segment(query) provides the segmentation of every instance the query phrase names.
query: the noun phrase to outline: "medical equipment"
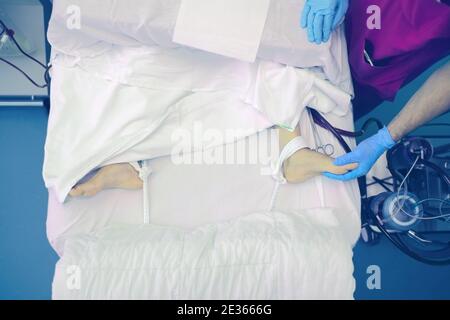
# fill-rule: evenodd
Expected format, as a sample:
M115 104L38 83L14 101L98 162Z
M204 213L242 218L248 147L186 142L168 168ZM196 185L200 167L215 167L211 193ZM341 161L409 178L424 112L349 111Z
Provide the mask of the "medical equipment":
M372 197L367 197L367 189L368 185L364 176L359 179L362 201L362 228L361 232L362 240L368 244L374 244L378 242L380 234L384 234L396 247L409 256L423 263L434 265L450 264L450 231L446 228L450 221L450 144L446 144L436 147L426 138L450 138L446 135L431 135L425 136L404 138L387 152L388 169L393 176L383 179L374 178L374 184L379 184L387 191ZM362 131L354 133L335 128L315 110L309 109L315 123L333 133L336 138L347 152L351 151L342 136L359 136L364 134L369 124L375 121L379 128L383 127L382 123L375 119L370 119L364 123ZM450 124L429 124L428 126L449 126Z
M391 186L392 190L374 197L368 198L365 202L366 224L363 228L363 240L368 243L375 243L377 237L373 233L382 233L405 253L419 261L433 265L450 264L450 243L448 236L449 232L444 229L450 221L450 176L449 157L444 155L448 152L448 145L435 148L427 139L415 137L408 137L399 142L387 155L389 169L392 174L391 182L387 184L387 180L379 181L387 189L387 185Z
M49 69L50 71L51 66L47 66L29 54L32 52L30 44L23 47L19 42L21 42L26 44L27 42L16 39L16 34L15 30L9 28L2 19L2 18L7 16L0 11L0 60L15 69L19 72L26 78L35 86L39 88L45 88L49 86L50 80ZM13 56L21 54L27 58L35 62L45 70L44 74L44 78L45 84L40 84L30 77L26 72L16 65L3 57L4 56Z
M312 131L315 142L316 147L311 150L324 154L330 157L332 157L336 151L334 145L330 143L324 143L319 132L317 127L311 114L311 112L307 112L307 113L309 120L311 131Z

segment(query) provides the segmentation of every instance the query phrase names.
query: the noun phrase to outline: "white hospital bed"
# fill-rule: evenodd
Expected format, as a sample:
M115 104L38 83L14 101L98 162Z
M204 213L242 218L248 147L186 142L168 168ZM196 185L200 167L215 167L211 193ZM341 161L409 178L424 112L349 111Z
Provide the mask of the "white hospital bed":
M247 164L225 165L174 165L169 156L149 161L153 172L149 181L150 225L144 225L142 215L143 191L107 190L92 198L70 200L62 205L50 191L47 227L49 240L61 257L56 267L52 295L56 299L177 299L311 299L315 298L336 299L351 299L354 288L352 253L351 249L359 234L359 192L356 184L336 182L319 177L299 185L281 185L273 213L268 212L275 181L271 176L261 174L264 166ZM237 148L244 146L249 149L260 140L263 132L236 143ZM351 117L331 119L339 127L352 129ZM70 286L74 266L80 270L80 288ZM336 147L337 154L343 153L330 134L319 129L322 138ZM308 142L313 148L315 143L310 130L304 130ZM302 128L308 128L309 119L304 116ZM271 136L276 136L276 130L268 130Z
M262 142L272 146L268 155L269 162L276 162L279 156L277 131L251 103L258 67L203 53L188 54L182 49L164 49L151 47L107 45L94 39L94 44L86 44L86 37L53 37L52 104L46 148L44 175L49 191L47 230L49 241L61 257L56 266L53 287L53 299L281 299L351 299L354 291L352 248L360 233L359 192L356 182L343 183L319 177L298 185L281 185L276 195L273 210L269 211L276 182L267 172L267 163L221 164L175 164L167 152L171 149L170 134L177 128L189 129L200 119L206 129L217 128L221 134L230 128L251 128L250 133L237 135L228 141L209 145L198 154L214 151L220 154L227 148L258 150ZM106 190L94 197L85 199L65 199L69 187L95 166L147 159L152 170L146 195L142 191ZM349 93L328 85L310 89L311 103L316 104L332 124L347 130L353 130L352 112L348 112ZM301 132L309 147L316 148L325 143L333 144L336 157L344 152L331 134L320 128L314 129L305 110L300 120ZM271 79L277 80L272 92L282 92L287 79L302 80L302 73L276 64L269 66ZM342 55L345 40L338 45L339 58L345 62L335 67L344 71L341 78L349 80L348 65ZM71 56L70 47L87 49L96 52L93 56ZM150 224L143 224L143 199L148 199ZM54 16L50 30L58 30L58 16ZM312 83L325 81L311 74ZM196 54L202 55L201 63L194 63ZM126 27L121 39L129 39ZM286 2L299 5L297 0Z

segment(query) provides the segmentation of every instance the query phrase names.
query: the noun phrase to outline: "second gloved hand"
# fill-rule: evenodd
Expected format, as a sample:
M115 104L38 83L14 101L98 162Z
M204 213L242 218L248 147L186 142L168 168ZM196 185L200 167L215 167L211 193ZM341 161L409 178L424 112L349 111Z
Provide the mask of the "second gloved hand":
M347 174L341 175L337 175L326 172L322 174L329 178L342 181L352 180L367 174L380 156L386 151L396 144L395 143L386 127L379 130L378 133L360 143L354 151L337 158L334 163L335 165L340 166L352 163L357 163L358 167Z
M333 30L342 20L346 13L349 5L349 0L306 0L301 19L301 24L302 28L307 28L308 40L311 42L319 43L328 41Z

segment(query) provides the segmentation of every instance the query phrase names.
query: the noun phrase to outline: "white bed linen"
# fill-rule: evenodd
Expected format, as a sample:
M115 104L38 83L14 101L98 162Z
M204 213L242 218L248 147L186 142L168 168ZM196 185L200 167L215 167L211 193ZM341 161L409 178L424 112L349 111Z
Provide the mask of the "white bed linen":
M172 41L173 33L180 5L180 0L133 0L127 1L105 0L59 0L54 3L48 34L49 41L54 49L75 57L91 57L100 56L117 46L133 47L142 45L151 46L159 46L165 48L181 48ZM308 41L306 31L299 26L299 19L305 0L278 0L271 3L258 53L259 58L266 60L303 68L320 67L330 81L348 93L353 94L350 71L347 59L347 49L344 32L342 26L333 32L329 42L319 45L313 44ZM243 63L235 60L236 64Z
M243 64L215 56L197 51L195 57L209 56L205 63L192 64L185 48L121 47L112 45L99 55L70 57L55 50L52 87L52 103L46 147L44 175L49 191L49 207L47 230L50 242L61 256L54 279L54 298L214 298L350 298L354 288L352 273L351 248L359 234L359 195L356 182L343 183L318 177L300 185L284 185L280 188L275 205L277 219L267 218L267 211L275 182L269 175L263 175L261 165L177 165L167 156L172 150L174 129L182 129L192 133L196 123L219 132L226 138L219 141L202 141L199 147L209 151L255 144L262 134L270 132L271 141L278 141L268 117L267 100L278 109L277 101L298 107L288 101L264 99L260 85L267 85L274 92L283 92L287 80L276 80L291 75L289 67L266 62L265 66L274 67L268 78L258 79L261 64ZM61 203L72 186L87 173L96 167L112 163L148 159L154 172L150 178L149 192L151 225L142 227L142 191L107 190L90 199L70 199L65 203ZM314 75L296 80L313 79L324 86L298 100L299 96L290 96L291 102L306 101L324 113L329 120L337 126L351 130L353 125L349 104L349 93L335 88L328 90L320 71L309 70ZM82 291L73 291L66 285L69 266L83 267ZM296 110L302 115L301 126L302 134L313 149L317 144L303 105ZM343 152L329 132L319 129L322 143L332 142L335 146L337 156ZM264 231L246 239L247 230L253 228ZM236 285L241 276L248 280L248 286ZM225 135L228 129L240 129L239 134ZM222 245L215 247L213 239L223 239ZM184 266L174 274L172 265ZM248 252L255 252L254 260L249 260ZM271 160L276 160L277 153L272 149ZM167 244L157 239L172 239ZM149 56L153 63L146 68ZM148 281L154 286L139 285ZM216 284L205 288L208 283Z
M270 0L209 0L206 2L202 0L181 0L181 6L180 6L174 31L173 40L176 43L249 62L255 61L270 4Z
M211 149L218 154L224 154L231 147L235 150L270 150L268 158L264 156L267 152L262 152L261 160L253 164L176 164L169 156L152 159L149 163L153 171L149 180L150 220L152 224L191 229L207 224L222 222L255 212L268 210L275 182L271 176L266 174L267 165L276 161L278 149L276 129L267 130L227 146L221 146ZM142 191L106 190L91 198L70 198L66 203L61 204L53 191L49 189L49 203L47 225L47 232L50 243L61 256L64 251L65 238L80 234L89 234L94 233L112 224L143 224L143 204ZM299 212L305 209L332 208L350 244L354 244L359 235L360 221L359 215L360 205L358 184L354 181L345 183L318 177L300 184L282 185L275 201L275 210L282 212ZM302 133L311 149L315 147L316 143L308 116L304 116L301 120ZM332 143L336 150L334 157L343 154L343 150L331 134L321 128L317 128L323 143ZM328 120L337 126L351 130L353 127L351 114L345 117L327 115ZM351 147L355 142L347 139Z
M237 150L258 150L262 141L270 145L269 162L263 156L257 164L213 165L175 164L169 156L149 160L153 172L149 179L150 225L143 225L143 191L107 190L92 198L72 199L62 204L50 189L47 228L49 241L61 257L56 267L53 288L53 299L351 299L355 288L351 248L358 238L360 228L358 187L356 182L345 183L318 177L301 184L282 185L276 198L274 213L267 213L275 183L272 177L264 174L268 163L276 160L278 136L274 128L253 135L227 146L219 146L205 151L223 153L231 146ZM302 134L311 148L317 146L309 119L305 113L301 120ZM334 125L350 130L354 129L351 114L341 117L330 114L326 116ZM322 143L332 143L336 149L335 157L344 152L329 132L317 128ZM81 275L78 288L73 276ZM347 140L353 147L355 142Z
M81 235L68 239L64 256L56 266L53 287L53 299L272 299L352 299L355 286L353 275L352 250L331 210L321 209L317 210L305 210L299 214L273 213L255 213L224 223L203 226L192 231L152 225L110 227L91 235Z
M350 112L350 95L339 89L321 77L321 73L313 70L296 69L275 63L260 61L234 69L228 62L215 64L208 60L192 62L192 55L172 49L150 48L128 48L124 47L96 58L84 58L74 65L61 54L53 61L52 76L51 107L47 134L43 174L47 187L54 189L60 202L64 201L69 191L83 176L96 167L120 160L126 162L148 159L169 154L173 146L172 136L175 129L192 131L198 122L205 130L212 129L220 132L222 138L216 141L203 141L197 148L205 148L236 140L255 133L276 124L292 128L307 105L325 113L332 113L342 116ZM147 85L143 86L130 80L138 74ZM170 83L169 74L173 84L180 83L178 87L165 87L165 83ZM230 136L225 133L232 128L237 134ZM117 67L112 61L122 61ZM215 82L215 88L209 88Z
M91 198L70 200L62 205L50 191L47 230L50 242L61 257L56 266L53 287L53 299L352 299L355 286L353 275L352 248L358 237L360 228L358 185L354 182L344 183L318 177L301 184L282 185L276 199L274 212L267 212L275 183L272 177L264 174L267 163L226 165L202 165L174 164L170 157L162 157L149 161L153 172L149 179L150 225L143 224L143 191L107 190ZM232 147L253 149L263 141L271 144L277 141L276 129L271 129L269 138L262 132L235 143ZM315 143L308 116L301 119L304 137L313 148ZM335 144L337 154L342 154L342 150L328 132L318 129L322 141ZM352 129L351 117L331 119L334 124L347 129ZM227 147L221 146L213 149L225 152ZM276 154L277 148L268 148Z

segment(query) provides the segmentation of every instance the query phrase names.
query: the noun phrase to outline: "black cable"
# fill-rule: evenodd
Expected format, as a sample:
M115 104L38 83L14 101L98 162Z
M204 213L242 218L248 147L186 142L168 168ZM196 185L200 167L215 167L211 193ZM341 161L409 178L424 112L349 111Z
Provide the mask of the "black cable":
M393 192L392 190L387 187L385 181L374 176L372 176L372 179L387 191L389 192ZM368 184L368 186L375 184L375 183L371 184Z
M12 63L8 61L7 60L0 57L0 61L1 61L7 64L18 71L25 77L34 85L37 87L41 88L45 88L49 86L47 85L49 84L41 85L37 83L24 71L23 70Z
M24 51L21 47L16 40L14 36L14 34L8 34L8 35L14 43L18 49L22 54L35 62L45 69L47 69L47 66L42 63L38 60Z
M383 123L379 120L375 118L370 118L364 122L361 130L354 132L349 131L334 127L316 110L311 108L308 108L315 123L321 127L330 131L332 127L333 131L341 136L356 138L363 135L367 132L367 129L371 123L375 123L379 129L384 127Z
M425 160L419 160L418 164L422 164L432 169L440 176L443 181L447 184L448 188L450 188L450 174L447 173L447 172L437 165L429 161Z
M39 88L45 88L49 86L50 80L49 70L51 69L51 65L47 66L42 63L41 62L24 51L16 40L14 36L14 31L10 29L6 26L2 20L0 20L0 24L3 28L2 32L0 36L5 33L13 42L17 48L23 55L36 63L40 66L45 69L44 76L45 85L40 85L35 81L22 69L11 62L5 59L0 57L0 61L2 61L21 73L22 75L34 85Z
M373 122L374 123L377 125L378 129L382 129L384 126L384 124L379 120L375 118L369 118L369 119L365 121L363 125L361 130L358 132L362 133L359 135L364 135L367 131L368 126Z
M439 259L434 260L434 259L425 258L417 253L408 248L404 242L400 239L399 235L389 233L384 227L378 219L378 216L373 212L375 223L381 232L399 249L404 253L414 259L423 263L431 265L446 265L450 264L450 258L445 258L438 260ZM443 249L439 251L444 251Z
M405 254L416 260L426 264L433 265L446 265L450 264L450 243L446 244L446 248L438 250L430 251L425 251L421 252L417 250L413 250L408 247L406 243L402 240L399 234L392 234L385 228L375 212L369 210L374 218L375 224L384 235L400 250ZM450 187L450 178L448 174L438 166L430 162L422 159L419 163L424 165L436 171L447 184ZM394 176L398 175L401 177L403 176L395 170L389 168L391 172Z
M331 132L333 135L338 141L344 149L346 153L348 153L352 151L351 149L345 141L342 136L342 132L343 130L338 129L333 126L316 110L308 107L308 111L309 111L315 123L325 129ZM350 132L344 131L345 132L349 133Z
M361 130L354 132L349 131L334 127L316 110L311 108L308 108L312 116L315 123L325 129L330 130L330 127L334 128L335 132L342 136L351 137L355 138L364 135L367 131L367 129L371 123L375 123L379 129L383 129L384 125L381 121L375 118L370 118L365 121L362 126ZM422 135L417 137L442 139L440 138L450 138L450 135ZM443 126L450 126L450 123L431 123L422 125L422 127Z
M393 186L393 183L389 182L387 182L387 180L391 180L393 179L392 175L391 177L388 177L381 179L375 176L373 176L373 178L377 178L376 179L381 181L387 185ZM373 182L369 184L368 185L368 186L372 185L377 184L377 182Z

